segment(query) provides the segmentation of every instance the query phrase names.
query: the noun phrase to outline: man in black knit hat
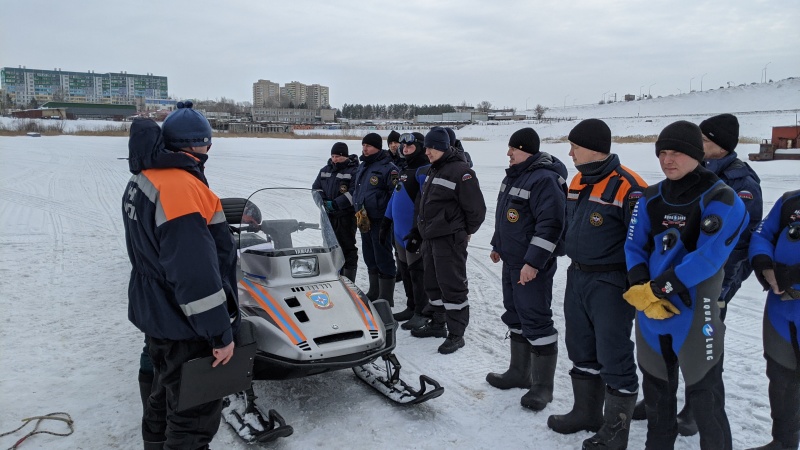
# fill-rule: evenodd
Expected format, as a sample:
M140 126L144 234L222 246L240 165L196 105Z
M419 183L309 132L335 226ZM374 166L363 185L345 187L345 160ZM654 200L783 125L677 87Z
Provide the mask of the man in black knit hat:
M477 231L485 218L486 205L475 173L450 145L448 134L442 127L433 127L424 138L424 148L431 164L419 195L416 226L405 237L407 251L414 253L422 248L425 290L428 295L432 317L423 327L410 330L413 337L446 337L445 342L439 346L438 352L442 354L453 353L465 345L464 334L469 322L469 307L466 269L468 237Z
M588 118L575 126L569 134L570 154L578 172L569 186L567 205L566 253L573 260L568 270L564 302L567 350L573 367L570 373L574 395L573 410L563 415L550 415L547 425L556 432L568 434L586 430L598 432L584 442L583 448L626 448L628 438L628 430L639 386L634 357L634 345L630 337L636 310L621 297L627 285L624 245L633 207L642 196L646 183L636 173L621 165L619 157L611 152L611 131L604 121Z
M321 193L323 204L335 233L337 240L343 251L345 262L340 273L355 283L358 259L358 249L356 245L356 224L352 193L353 189L353 180L359 164L357 155L349 155L349 148L345 142L337 142L331 147L330 158L326 166L321 169L311 188Z
M391 130L387 137L387 146L393 162L401 170L405 164L405 160L402 155L401 146L399 139L401 135L396 130Z
M490 257L494 263L503 262L502 273L503 304L506 312L500 317L509 328L511 357L509 370L503 374L489 373L486 378L489 384L500 389L523 388L530 389L521 399L522 406L537 411L542 410L553 398L553 384L558 352L558 334L552 319L552 296L553 278L557 268L556 257L564 255L565 210L567 187L566 183L567 171L563 163L550 154L539 151L540 142L538 134L531 128L524 128L512 133L508 143L509 168L501 185L496 205L495 230L491 243L492 249Z
M646 449L672 449L678 433L676 414L676 395L679 367L686 385L686 396L698 426L701 449L729 450L732 446L730 426L726 415L722 374L725 326L720 317L718 300L722 288L724 263L734 248L742 231L748 224L748 215L742 202L735 192L702 164L704 154L701 129L696 125L682 120L664 127L656 142L655 149L666 180L646 189L634 208L625 244L629 288L622 297L638 310L636 321L636 340L637 360L643 376L642 386L648 425Z

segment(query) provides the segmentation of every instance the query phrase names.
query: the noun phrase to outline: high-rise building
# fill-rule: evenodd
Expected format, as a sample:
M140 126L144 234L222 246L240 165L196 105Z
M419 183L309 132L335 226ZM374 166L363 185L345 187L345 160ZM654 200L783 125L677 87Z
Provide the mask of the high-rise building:
M5 91L15 105L23 106L35 99L40 104L50 101L81 103L136 104L137 99L166 99L168 95L168 84L167 77L150 74L141 75L124 72L114 73L74 72L57 69L52 70L30 69L21 66L17 68L5 67L0 70L0 80Z
M307 87L307 104L308 108L313 109L328 108L330 104L329 89L327 86L322 86L318 84L313 84Z
M296 106L307 103L307 92L308 86L304 84L297 81L293 81L290 83L286 83L281 89L281 95L286 97Z
M280 88L278 83L271 82L270 80L261 80L261 79L254 83L253 84L253 107L261 108L271 106L279 106L280 100Z

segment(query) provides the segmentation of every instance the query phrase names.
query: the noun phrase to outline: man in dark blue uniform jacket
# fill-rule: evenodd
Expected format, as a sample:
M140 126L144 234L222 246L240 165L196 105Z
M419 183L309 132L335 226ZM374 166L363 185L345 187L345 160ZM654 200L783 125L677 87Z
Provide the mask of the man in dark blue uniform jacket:
M129 287L129 320L145 334L149 354L155 372L150 392L141 391L147 396L142 424L142 432L146 449L169 449L206 448L218 429L222 406L221 399L177 412L182 363L192 359L214 355L214 366L227 363L234 353L234 335L240 323L236 285L236 250L219 198L210 190L203 172L211 144L211 128L206 119L192 108L191 102L179 102L178 107L163 123L163 132L152 119L133 121L129 143L129 165L132 176L121 199L128 255L132 266Z
M566 254L573 261L568 270L564 301L567 351L574 366L570 372L574 396L573 410L563 415L553 415L548 418L548 426L556 432L569 434L584 430L598 432L582 444L584 449L607 448L626 448L629 426L639 387L631 335L635 311L622 297L627 285L624 245L633 207L642 196L646 183L634 172L621 164L618 155L611 153L611 131L602 120L588 119L579 123L569 134L570 154L578 172L570 183L567 204Z
M511 338L511 366L505 374L488 373L486 379L492 386L502 389L514 387L531 389L521 398L522 406L537 411L542 410L552 400L554 376L558 350L558 333L554 326L551 309L553 278L557 268L556 257L564 255L565 208L567 187L566 183L567 171L563 163L550 154L539 151L540 142L538 134L531 128L524 128L512 134L509 140L507 154L511 161L498 195L495 217L495 230L491 243L492 249L490 256L493 262L503 261L502 278L504 313L501 318L508 327Z
M683 374L687 395L699 429L701 449L731 450L731 432L724 406L722 367L725 326L720 318L718 300L722 285L724 264L748 222L748 214L736 193L716 176L702 166L703 153L702 134L698 126L683 120L666 126L654 144L661 167L667 179L647 189L636 205L631 219L625 248L630 288L623 297L638 310L636 322L637 359L643 375L643 388L648 426L646 449L672 449L677 435L676 398L678 367Z
M765 219L752 234L749 251L750 260L759 281L768 292L763 321L764 356L766 360L766 371L769 382L769 397L772 421L772 443L751 450L797 450L800 443L800 342L797 335L800 324L800 189L784 194L776 203Z
M399 170L392 162L389 152L382 149L382 138L376 133L369 133L362 140L362 151L361 162L355 175L353 199L358 228L361 232L363 257L368 270L369 288L366 295L370 300L385 299L393 306L393 297L396 272L396 267L392 249L391 235L384 240L380 240L380 230L388 203L399 177Z
M326 166L321 169L311 188L320 193L338 242L346 259L340 273L354 282L357 273L358 251L356 244L356 226L353 203L352 191L353 179L358 167L358 158L354 155L349 155L349 150L347 144L343 142L336 142L331 149L331 157Z

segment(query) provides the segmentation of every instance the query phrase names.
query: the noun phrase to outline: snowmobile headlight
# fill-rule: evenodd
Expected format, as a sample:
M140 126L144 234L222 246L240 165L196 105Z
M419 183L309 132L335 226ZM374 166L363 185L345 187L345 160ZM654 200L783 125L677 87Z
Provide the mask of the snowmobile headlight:
M297 278L318 276L319 272L319 265L317 256L306 256L302 257L290 258L291 275Z

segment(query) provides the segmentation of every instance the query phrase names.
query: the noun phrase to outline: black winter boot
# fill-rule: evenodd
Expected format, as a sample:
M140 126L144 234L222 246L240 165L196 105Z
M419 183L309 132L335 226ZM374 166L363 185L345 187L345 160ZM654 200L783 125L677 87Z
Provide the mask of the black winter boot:
M394 319L399 322L402 322L410 320L413 316L414 315L414 311L410 309L406 308L406 309L398 313L393 314Z
M485 380L492 386L499 389L522 388L529 389L531 386L530 374L531 366L531 345L529 341L519 333L510 333L510 362L509 369L504 373L488 373Z
M431 337L435 337L444 338L448 335L446 323L446 315L442 312L438 312L433 314L433 316L426 324L419 328L411 330L411 335L418 338Z
M369 284L369 288L366 295L369 300L373 301L378 299L379 291L379 272L369 272L368 274Z
M387 300L390 307L394 307L394 295L395 279L392 277L386 278L382 276L378 279L379 285L379 289L378 298L381 299Z
M644 399L643 399L636 402L632 418L634 420L646 420L646 412Z
M551 344L540 346L531 346L532 359L531 370L531 388L521 399L521 405L526 408L539 411L545 408L547 404L551 402L553 398L554 378L557 360L558 349L557 342Z
M689 397L687 397L683 408L677 415L677 423L679 436L693 436L698 433L698 427L693 415L690 405Z
M563 434L570 434L582 431L598 432L603 424L603 409L605 390L605 385L599 376L585 374L574 370L570 370L574 399L573 409L569 413L562 415L550 415L546 424L555 432Z
M445 340L444 343L439 346L438 351L441 354L450 354L465 346L465 341L463 336L453 335L455 334L449 334Z
M603 416L603 426L596 434L583 442L582 450L598 449L619 450L623 450L627 449L628 439L631 420L636 401L637 394L623 394L608 387L605 397L605 408Z
M771 359L767 357L767 374L769 381L768 392L773 423L772 428L772 434L773 440L767 445L749 450L797 450L800 445L800 380L795 372L780 365Z
M414 313L411 319L401 325L401 328L405 330L412 330L420 328L424 326L428 322L429 318L420 314Z
M343 268L341 271L341 275L349 279L351 282L355 283L357 271L357 268L347 269L349 268Z
M140 394L143 407L143 411L146 407L146 404L152 390L152 386L154 377L154 374L141 371L139 371L138 379L140 390Z

